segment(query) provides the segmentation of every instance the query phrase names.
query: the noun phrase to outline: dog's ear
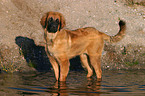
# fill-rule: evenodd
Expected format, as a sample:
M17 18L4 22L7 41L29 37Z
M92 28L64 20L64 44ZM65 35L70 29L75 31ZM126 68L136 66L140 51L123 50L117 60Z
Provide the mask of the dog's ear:
M64 28L66 25L65 19L63 15L61 13L59 14L60 16L60 29Z
M48 17L48 13L47 13L42 16L44 17L42 17L40 22L43 28L45 29L46 28L47 18Z

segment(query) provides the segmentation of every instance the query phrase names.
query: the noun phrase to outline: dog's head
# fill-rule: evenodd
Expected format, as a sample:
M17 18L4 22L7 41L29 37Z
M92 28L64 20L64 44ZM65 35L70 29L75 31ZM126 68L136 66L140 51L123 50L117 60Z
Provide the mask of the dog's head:
M42 17L40 22L43 28L46 29L48 29L46 30L50 33L56 33L56 32L61 30L65 25L65 21L64 17L61 13L57 12L49 12L47 13Z

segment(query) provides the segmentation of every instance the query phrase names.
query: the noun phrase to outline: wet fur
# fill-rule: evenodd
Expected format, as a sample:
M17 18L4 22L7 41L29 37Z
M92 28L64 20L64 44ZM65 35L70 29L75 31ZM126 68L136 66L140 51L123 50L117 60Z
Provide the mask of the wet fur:
M86 68L88 72L87 77L91 77L93 74L93 68L95 71L96 75L98 79L102 78L101 62L101 58L102 52L104 45L104 41L106 41L111 42L111 43L120 41L124 36L126 27L125 22L121 20L119 23L120 29L118 33L114 36L110 36L106 34L99 31L92 27L81 28L76 30L71 30L63 29L63 28L65 25L65 20L62 14L58 12L47 12L42 18L40 22L41 24L44 29L44 39L46 44L45 45L45 49L52 65L55 73L56 80L62 81L66 81L66 78L68 74L70 65L69 60L70 59L78 55L80 55L81 61ZM51 16L54 20L59 19L60 21L59 26L58 24L57 32L49 32L47 27L48 25L48 21L47 21ZM91 64L88 63L88 60L87 55L89 56L90 62Z

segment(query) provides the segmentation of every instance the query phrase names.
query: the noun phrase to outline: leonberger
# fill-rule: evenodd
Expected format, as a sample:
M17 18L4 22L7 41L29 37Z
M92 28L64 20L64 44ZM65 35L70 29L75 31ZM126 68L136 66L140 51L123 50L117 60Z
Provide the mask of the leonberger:
M112 42L116 42L121 40L124 37L125 33L126 25L124 21L120 20L119 23L120 30L119 31L116 35L112 36L110 36L106 34L99 31L92 27L81 28L74 30L70 30L64 29L65 25L66 25L64 16L60 13L58 12L54 12L50 11L52 12L48 12L42 17L40 22L44 30L45 50L48 56L54 70L55 74L56 80L61 81L65 81L69 71L69 65L70 67L69 59L70 59L78 55L80 55L80 57L81 61L87 70L88 72L87 77L91 77L93 74L93 68L95 72L98 79L101 79L102 77L101 62L101 58L102 52L104 45L104 41Z

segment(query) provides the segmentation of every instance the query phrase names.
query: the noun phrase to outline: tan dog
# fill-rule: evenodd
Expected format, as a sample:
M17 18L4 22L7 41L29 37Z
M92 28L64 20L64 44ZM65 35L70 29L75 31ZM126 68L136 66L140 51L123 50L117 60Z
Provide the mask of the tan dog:
M56 80L62 81L66 81L66 78L68 74L69 70L70 62L69 64L69 59L74 57L78 55L80 55L81 60L85 67L87 68L88 72L87 77L91 77L93 75L93 71L92 69L93 67L96 73L97 77L98 78L102 78L101 63L101 57L104 44L104 40L111 42L116 42L121 40L125 34L125 28L126 30L125 22L121 20L119 23L120 29L120 30L117 35L113 36L109 36L101 32L100 32L94 28L90 27L82 28L76 30L70 31L72 30L63 29L63 28L65 25L65 20L62 14L57 12L47 12L42 18L40 22L45 31L44 33L45 45L45 49L52 65L55 73ZM88 61L87 54L88 56L91 64L88 63ZM91 65L92 67L89 66Z

